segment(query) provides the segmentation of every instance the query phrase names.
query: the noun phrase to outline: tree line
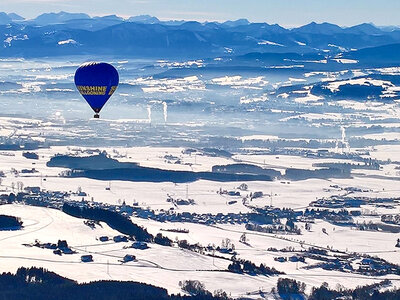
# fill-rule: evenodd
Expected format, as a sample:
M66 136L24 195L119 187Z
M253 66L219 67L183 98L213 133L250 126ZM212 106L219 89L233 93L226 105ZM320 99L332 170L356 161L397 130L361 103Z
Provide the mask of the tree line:
M9 273L4 273L0 274L0 298L10 300L68 300L72 299L77 300L119 300L123 299L132 300L139 300L143 299L150 300L216 300L228 299L221 297L225 294L215 296L210 293L199 293L191 296L181 295L169 295L166 289L147 284L129 281L125 282L117 281L101 281L79 284L72 280L61 276L53 272L50 272L42 268L19 268L15 274Z
M94 207L82 207L75 205L64 203L62 210L65 213L75 217L89 219L98 222L104 222L114 229L124 234L134 238L138 241L150 242L154 242L161 245L167 246L171 246L174 242L160 233L155 236L155 237L151 234L144 228L134 223L128 218L117 212L100 208Z

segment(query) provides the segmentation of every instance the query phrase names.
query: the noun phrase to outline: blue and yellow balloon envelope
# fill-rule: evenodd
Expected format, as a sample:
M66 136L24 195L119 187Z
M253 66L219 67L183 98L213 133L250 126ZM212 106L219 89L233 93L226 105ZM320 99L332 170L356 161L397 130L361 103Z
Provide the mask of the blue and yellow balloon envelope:
M99 113L105 104L113 94L117 88L119 81L119 76L117 70L111 65L106 63L91 62L80 65L75 74L75 83L78 90L88 103L95 113L95 118L99 118Z

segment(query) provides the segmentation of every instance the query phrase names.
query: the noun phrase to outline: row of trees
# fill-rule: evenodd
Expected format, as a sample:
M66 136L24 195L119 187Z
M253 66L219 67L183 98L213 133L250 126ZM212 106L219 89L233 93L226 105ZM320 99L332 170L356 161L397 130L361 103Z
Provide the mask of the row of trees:
M85 207L81 207L73 205L66 203L64 203L62 210L63 212L75 217L88 219L107 223L110 227L122 233L130 236L135 238L136 240L150 242L153 240L153 236L144 228L135 224L128 218L118 213L113 211L100 208Z
M201 300L223 300L228 298L225 294L217 293L215 296L210 293L205 293L193 294L193 296L169 295L166 289L157 287L150 285L136 282L102 281L80 284L72 280L63 277L55 273L46 270L42 268L19 268L16 274L6 273L0 274L0 294L2 299L13 300L68 300L72 299L77 300L86 300L90 299L103 300L118 300L122 299L133 300L182 300L186 299ZM191 284L184 284L188 289Z
M293 300L298 300L302 299L317 300L343 299L362 300L391 300L400 299L400 289L387 289L391 284L389 280L385 280L381 282L370 285L360 286L354 289L347 289L340 285L337 286L336 289L329 287L328 283L324 283L319 287L313 287L311 290L311 295L305 296L306 284L292 279L284 278L280 278L277 283L277 287L272 289L271 293L276 294L277 292L282 299Z
M383 289L384 287L388 288L391 284L389 280L384 280L384 281L370 285L360 286L354 289L346 289L340 285L335 289L330 288L327 283L322 284L321 286L316 288L314 287L309 298L311 300L339 299L367 300L393 300L400 299L400 289Z
M192 296L199 297L204 297L204 299L213 299L226 300L230 299L230 298L225 291L221 290L216 290L213 294L206 289L204 284L201 282L197 280L185 280L179 282L179 286L180 286L182 290L188 293Z
M228 266L228 270L231 272L238 273L245 273L253 275L265 275L267 276L281 274L285 274L273 268L267 267L264 263L259 266L255 265L255 264L248 260L238 259L232 261L232 263Z
M14 217L15 216L0 215L0 230L4 230L19 229L21 228L23 223L20 218Z
M105 209L99 208L86 207L81 207L65 203L62 208L63 212L75 217L88 219L93 220L97 222L103 222L107 223L110 227L124 234L134 238L139 241L154 242L161 245L168 246L172 246L173 241L159 233L155 237L151 234L144 228L133 223L129 218L122 215L120 213Z
M257 224L249 223L244 226L247 230L260 232L271 233L279 233L286 232L299 235L301 234L301 232L300 228L296 225L295 225L293 220L288 220L285 225L281 224L277 224L262 226Z

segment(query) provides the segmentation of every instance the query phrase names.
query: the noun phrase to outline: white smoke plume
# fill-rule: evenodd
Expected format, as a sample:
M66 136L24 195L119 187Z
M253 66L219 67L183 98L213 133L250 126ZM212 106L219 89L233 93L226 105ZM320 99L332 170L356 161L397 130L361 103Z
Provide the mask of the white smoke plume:
M148 119L151 124L152 111L151 113L151 106L147 106L148 115Z
M163 106L164 118L164 122L167 122L168 112L168 107L166 102L163 102Z

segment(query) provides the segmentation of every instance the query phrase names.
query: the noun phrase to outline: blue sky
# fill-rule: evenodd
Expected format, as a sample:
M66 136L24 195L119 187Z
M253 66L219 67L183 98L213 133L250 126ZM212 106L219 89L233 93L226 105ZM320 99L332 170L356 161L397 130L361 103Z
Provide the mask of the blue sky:
M115 14L123 16L146 14L154 15L161 19L174 19L220 21L231 19L246 18L254 22L277 23L287 27L297 26L313 21L320 22L324 21L346 26L367 22L371 22L380 25L400 25L400 0L394 0L258 0L0 0L0 11L15 12L27 18L32 18L44 12L57 12L61 10L71 12L83 12L93 15L102 15Z

